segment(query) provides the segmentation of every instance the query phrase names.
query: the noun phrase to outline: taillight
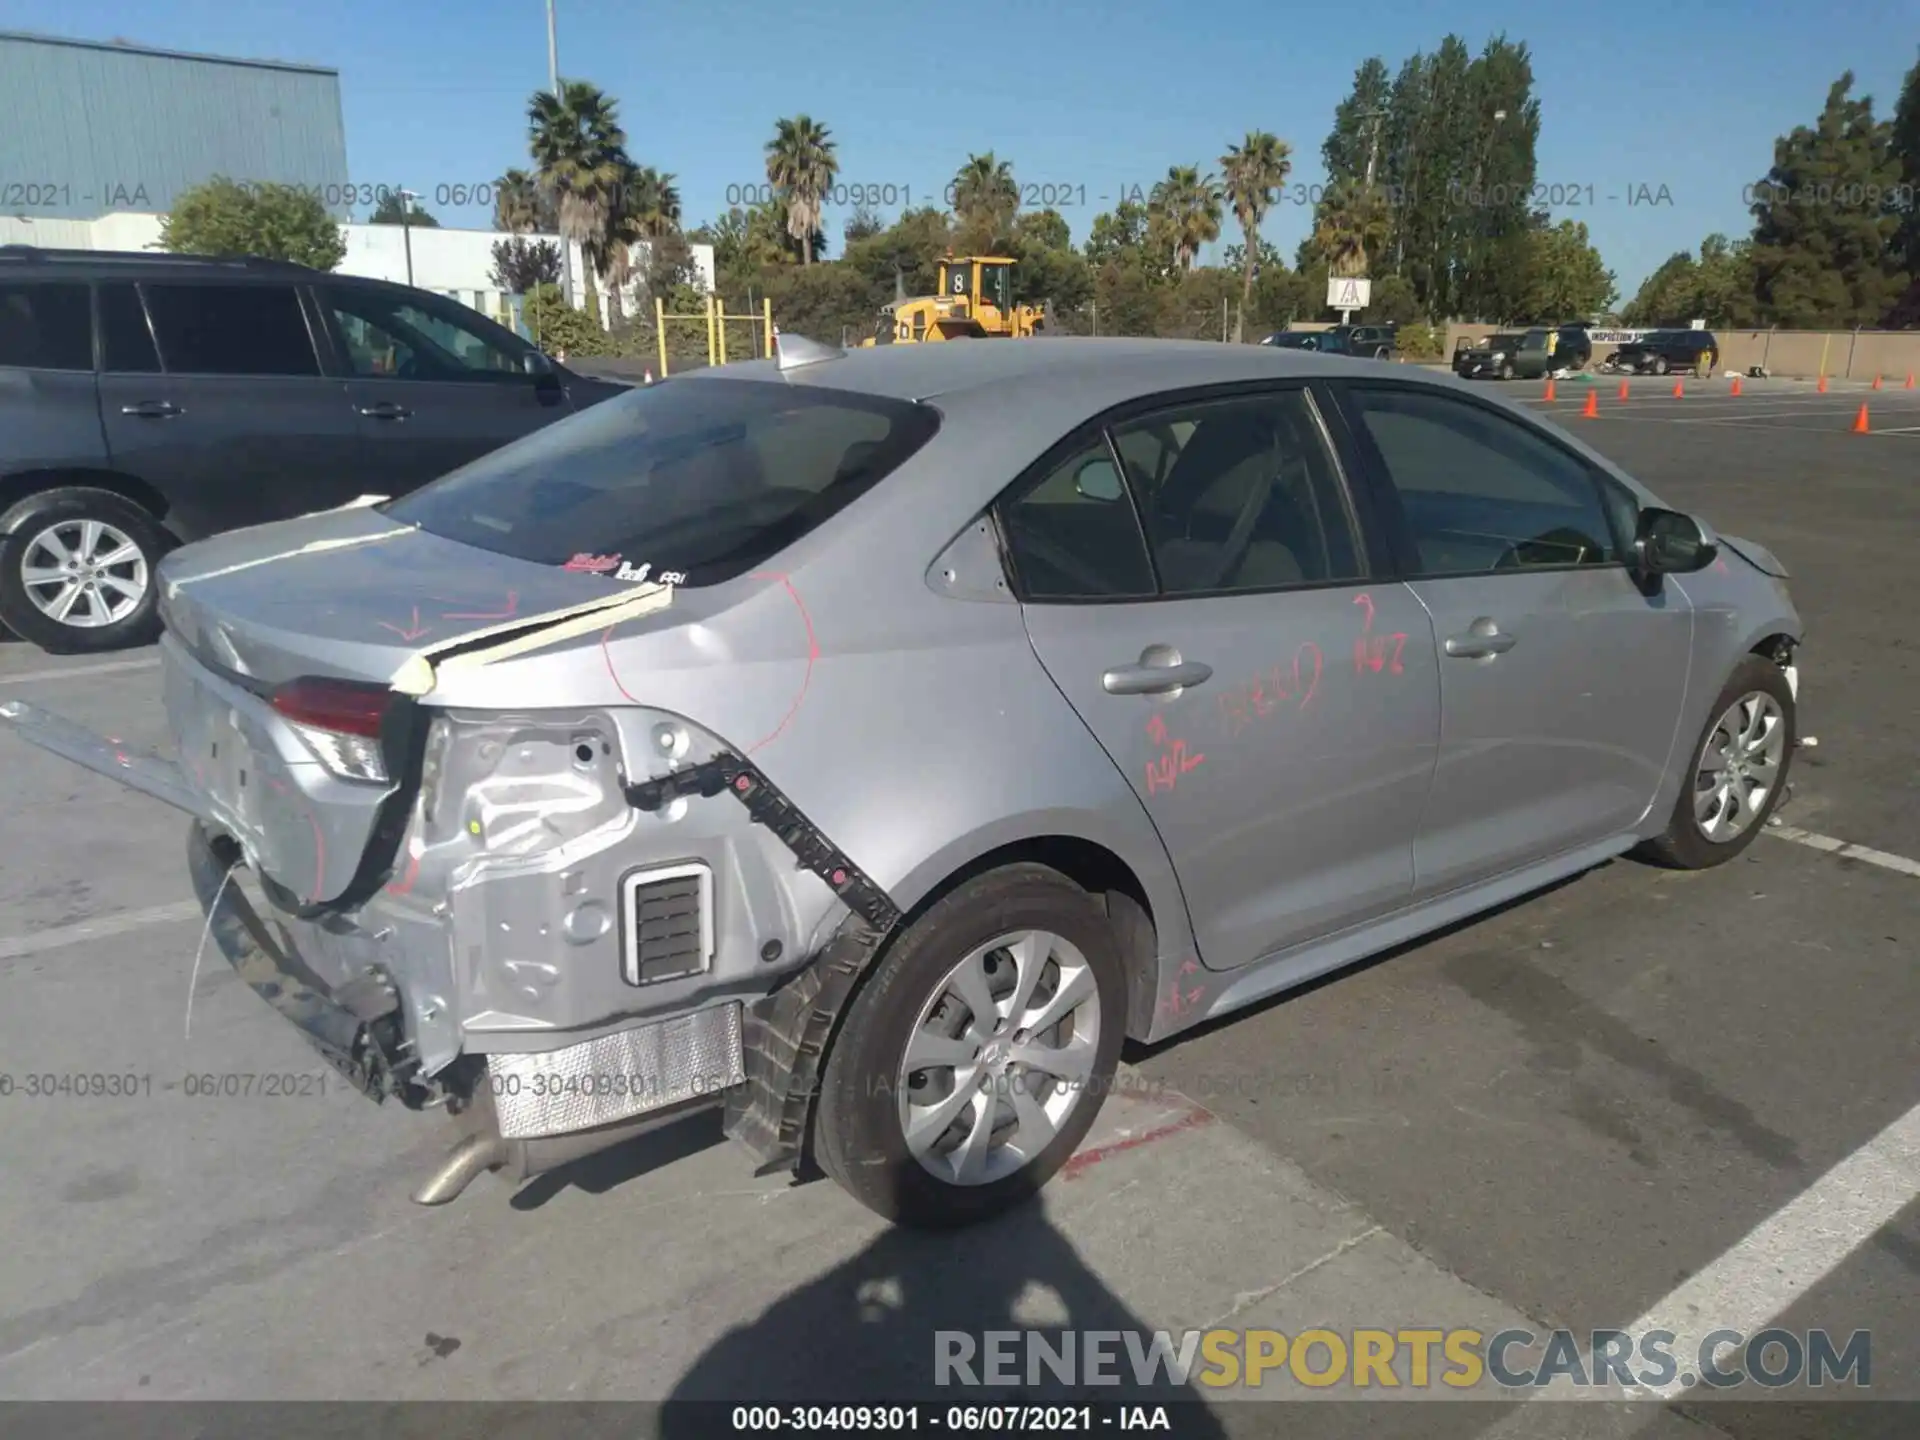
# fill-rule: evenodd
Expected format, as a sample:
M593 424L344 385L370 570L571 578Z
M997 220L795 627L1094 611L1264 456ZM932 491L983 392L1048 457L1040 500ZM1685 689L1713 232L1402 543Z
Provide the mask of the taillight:
M301 677L280 686L271 694L272 709L288 720L329 771L340 778L385 784L389 777L380 737L387 715L396 697L386 686L316 677Z

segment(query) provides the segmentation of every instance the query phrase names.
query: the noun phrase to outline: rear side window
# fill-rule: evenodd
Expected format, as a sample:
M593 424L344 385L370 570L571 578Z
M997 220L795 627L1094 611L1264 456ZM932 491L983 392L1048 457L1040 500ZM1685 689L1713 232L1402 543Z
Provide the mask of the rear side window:
M139 295L132 282L110 282L99 287L103 349L103 370L115 373L152 373L160 370L158 356Z
M0 367L79 371L93 370L90 288L84 283L0 283Z
M505 446L385 507L391 517L456 542L541 564L566 565L631 578L675 574L687 587L723 582L762 564L879 483L932 437L940 423L932 408L887 398L759 381L691 380L639 387Z
M236 376L317 376L321 371L294 287L277 285L149 283L143 288L162 360L169 373Z

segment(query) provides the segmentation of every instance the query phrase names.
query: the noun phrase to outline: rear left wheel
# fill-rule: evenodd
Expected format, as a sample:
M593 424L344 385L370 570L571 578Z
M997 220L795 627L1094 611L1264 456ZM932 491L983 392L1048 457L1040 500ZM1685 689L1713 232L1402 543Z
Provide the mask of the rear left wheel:
M0 543L0 621L21 637L54 654L106 651L149 642L158 634L156 566L168 547L164 531L144 510L113 492L72 486L48 491L20 502L8 516L9 532Z
M1050 868L1022 864L987 873L946 896L896 940L856 998L827 1059L816 1116L815 1153L822 1167L861 1202L887 1219L922 1228L947 1228L979 1221L1008 1209L1044 1186L1086 1136L1111 1084L1124 1034L1127 990L1117 941L1106 913L1095 899Z

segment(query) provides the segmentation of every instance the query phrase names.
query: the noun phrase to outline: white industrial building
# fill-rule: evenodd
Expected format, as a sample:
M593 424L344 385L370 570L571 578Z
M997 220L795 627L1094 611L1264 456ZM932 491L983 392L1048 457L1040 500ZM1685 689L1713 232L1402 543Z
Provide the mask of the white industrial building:
M511 238L506 232L381 224L347 223L340 225L347 252L336 272L411 284L458 300L504 323L511 323L512 306L492 278L494 243ZM162 215L120 211L89 220L0 215L0 244L26 244L49 248L131 251L160 248ZM713 246L695 243L689 246L699 288L709 293L715 288ZM581 304L584 267L579 245L573 244L567 274L573 303ZM622 296L625 313L633 316L645 302L633 283ZM611 306L606 295L596 290L603 323L607 323ZM645 270L644 247L635 247L634 270ZM561 244L558 235L523 237Z

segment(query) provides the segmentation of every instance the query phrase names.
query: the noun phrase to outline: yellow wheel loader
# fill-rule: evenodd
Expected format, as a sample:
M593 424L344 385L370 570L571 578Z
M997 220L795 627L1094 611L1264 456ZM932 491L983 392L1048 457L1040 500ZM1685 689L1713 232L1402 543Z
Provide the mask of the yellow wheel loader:
M862 340L862 346L993 337L1028 338L1045 329L1044 308L1012 303L1013 259L1000 256L947 257L938 262L938 295L899 299L883 308L874 335Z

